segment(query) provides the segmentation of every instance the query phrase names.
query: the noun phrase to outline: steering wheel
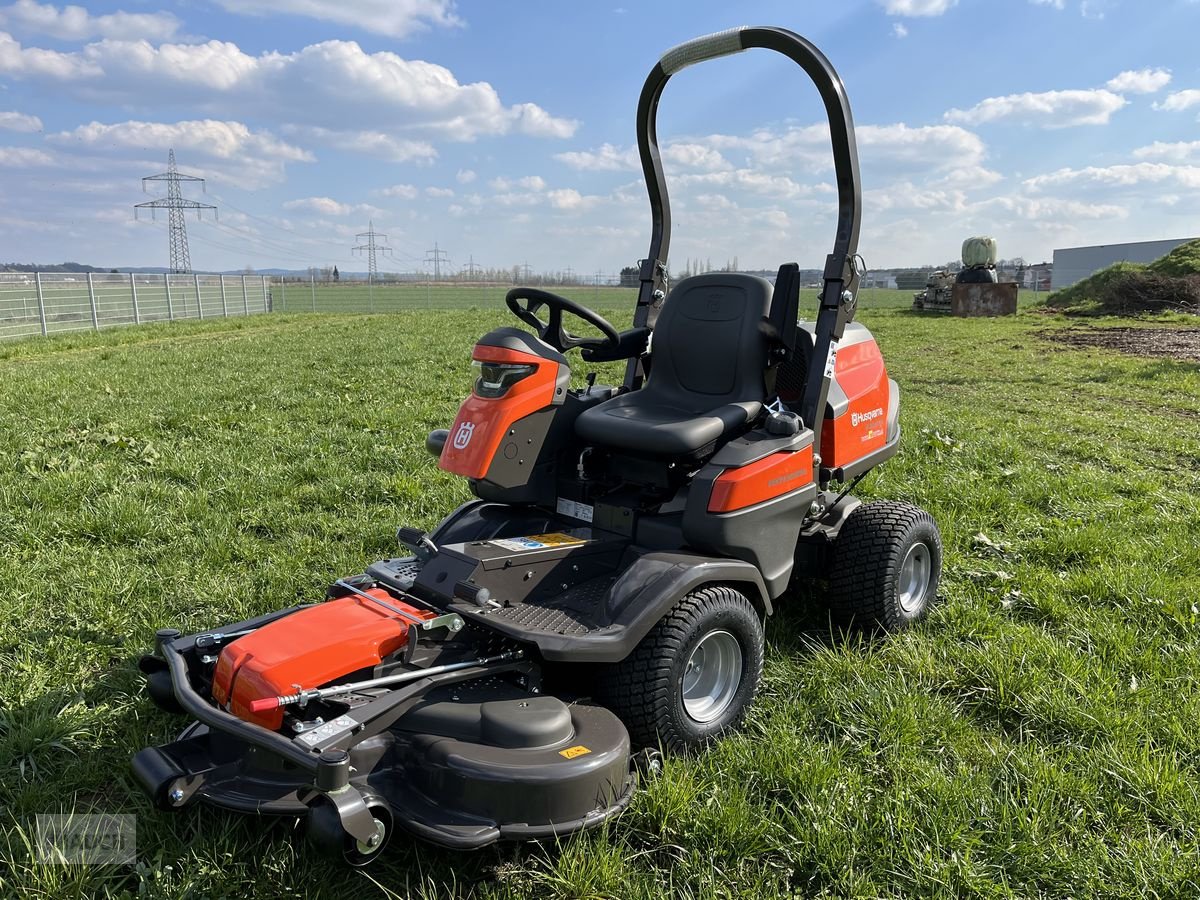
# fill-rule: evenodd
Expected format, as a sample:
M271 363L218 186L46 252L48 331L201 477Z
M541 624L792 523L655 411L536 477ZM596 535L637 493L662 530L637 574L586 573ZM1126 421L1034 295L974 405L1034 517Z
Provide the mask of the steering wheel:
M620 339L617 329L597 313L569 299L553 293L529 287L515 287L507 293L505 301L510 311L522 321L536 330L540 339L561 352L577 347L617 349ZM562 312L568 312L597 328L603 334L602 338L576 336L567 331L562 324ZM544 306L548 308L547 321L543 322L536 314ZM522 306L518 300L526 300Z

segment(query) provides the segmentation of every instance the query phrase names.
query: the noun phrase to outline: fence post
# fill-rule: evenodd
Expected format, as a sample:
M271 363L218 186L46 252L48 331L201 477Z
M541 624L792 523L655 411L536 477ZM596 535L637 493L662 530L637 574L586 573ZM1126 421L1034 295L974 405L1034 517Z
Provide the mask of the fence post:
M316 304L315 281L315 273L310 273L311 304L312 312L316 312Z
M287 309L286 290L286 276L281 276L280 287L281 285L281 290L282 308L285 313Z
M36 293L38 305L41 330L42 336L46 336L48 332L42 285L40 271L35 273L35 277Z
M270 297L268 277L264 275L260 277L262 285L262 295L263 299L264 313L268 313L272 311Z
M173 321L174 319L173 307L169 279L169 273L164 273L164 281L165 291L169 320Z
M228 318L228 310L224 280L225 276L223 274L219 275L220 283L220 289L223 317Z
M140 313L137 296L136 285L136 273L130 273L131 289L131 298L135 324L140 324Z
M93 325L95 330L99 330L98 313L94 289L92 273L88 271L87 276L88 291Z
M248 316L248 300L246 282L246 275L241 275L243 299L243 306L244 314Z
M202 320L204 317L200 290L200 286L197 273L193 273L194 286L197 300L198 312L198 318Z

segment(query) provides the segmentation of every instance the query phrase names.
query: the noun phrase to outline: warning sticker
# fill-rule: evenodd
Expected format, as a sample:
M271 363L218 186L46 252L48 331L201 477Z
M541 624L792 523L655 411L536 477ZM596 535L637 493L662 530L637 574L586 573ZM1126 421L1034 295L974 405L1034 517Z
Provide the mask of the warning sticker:
M823 377L828 378L832 377L836 367L836 362L838 346L837 341L831 341L829 353Z
M594 510L593 506L564 498L557 498L556 509L559 514L569 516L590 523L593 521Z
M573 759L592 752L590 749L582 745L579 745L559 751L559 754L567 759Z
M528 551L583 544L587 540L563 533L550 533L515 538L491 540L490 544L515 552Z

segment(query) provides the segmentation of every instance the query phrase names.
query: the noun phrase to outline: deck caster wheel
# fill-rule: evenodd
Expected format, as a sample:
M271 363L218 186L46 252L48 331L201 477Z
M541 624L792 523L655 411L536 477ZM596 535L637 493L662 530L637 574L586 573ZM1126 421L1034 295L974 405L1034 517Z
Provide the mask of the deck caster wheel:
M927 615L935 600L941 571L942 543L938 528L929 513L913 505L897 501L875 501L858 507L848 517L835 542L828 600L831 614L837 623L870 632L894 632L914 624Z
M701 748L742 721L756 693L763 665L763 626L758 614L744 594L730 587L716 586L699 589L684 596L654 627L624 661L602 668L597 685L598 699L622 719L635 746L658 747L671 752L687 752Z
M320 852L339 857L350 867L361 868L369 865L379 858L389 843L394 832L394 819L390 808L382 798L374 795L365 795L364 800L375 822L376 834L371 841L360 841L345 831L336 807L331 802L320 800L310 808L307 817L307 838Z
M163 669L149 673L146 677L147 692L155 706L161 710L173 714L183 714L184 710L175 697L174 690L169 671Z
M648 782L657 778L661 775L664 769L664 763L662 755L658 750L651 748L644 748L632 757L633 767L639 778L644 782Z

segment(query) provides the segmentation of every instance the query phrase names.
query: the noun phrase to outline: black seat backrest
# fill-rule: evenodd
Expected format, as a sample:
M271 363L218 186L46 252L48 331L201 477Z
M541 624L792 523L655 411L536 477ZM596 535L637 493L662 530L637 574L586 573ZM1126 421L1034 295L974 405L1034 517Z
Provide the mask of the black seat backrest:
M681 280L671 291L659 313L652 340L652 367L644 389L646 402L659 402L696 413L729 403L765 400L764 378L768 346L760 324L770 308L772 286L765 278L737 273L708 273Z

